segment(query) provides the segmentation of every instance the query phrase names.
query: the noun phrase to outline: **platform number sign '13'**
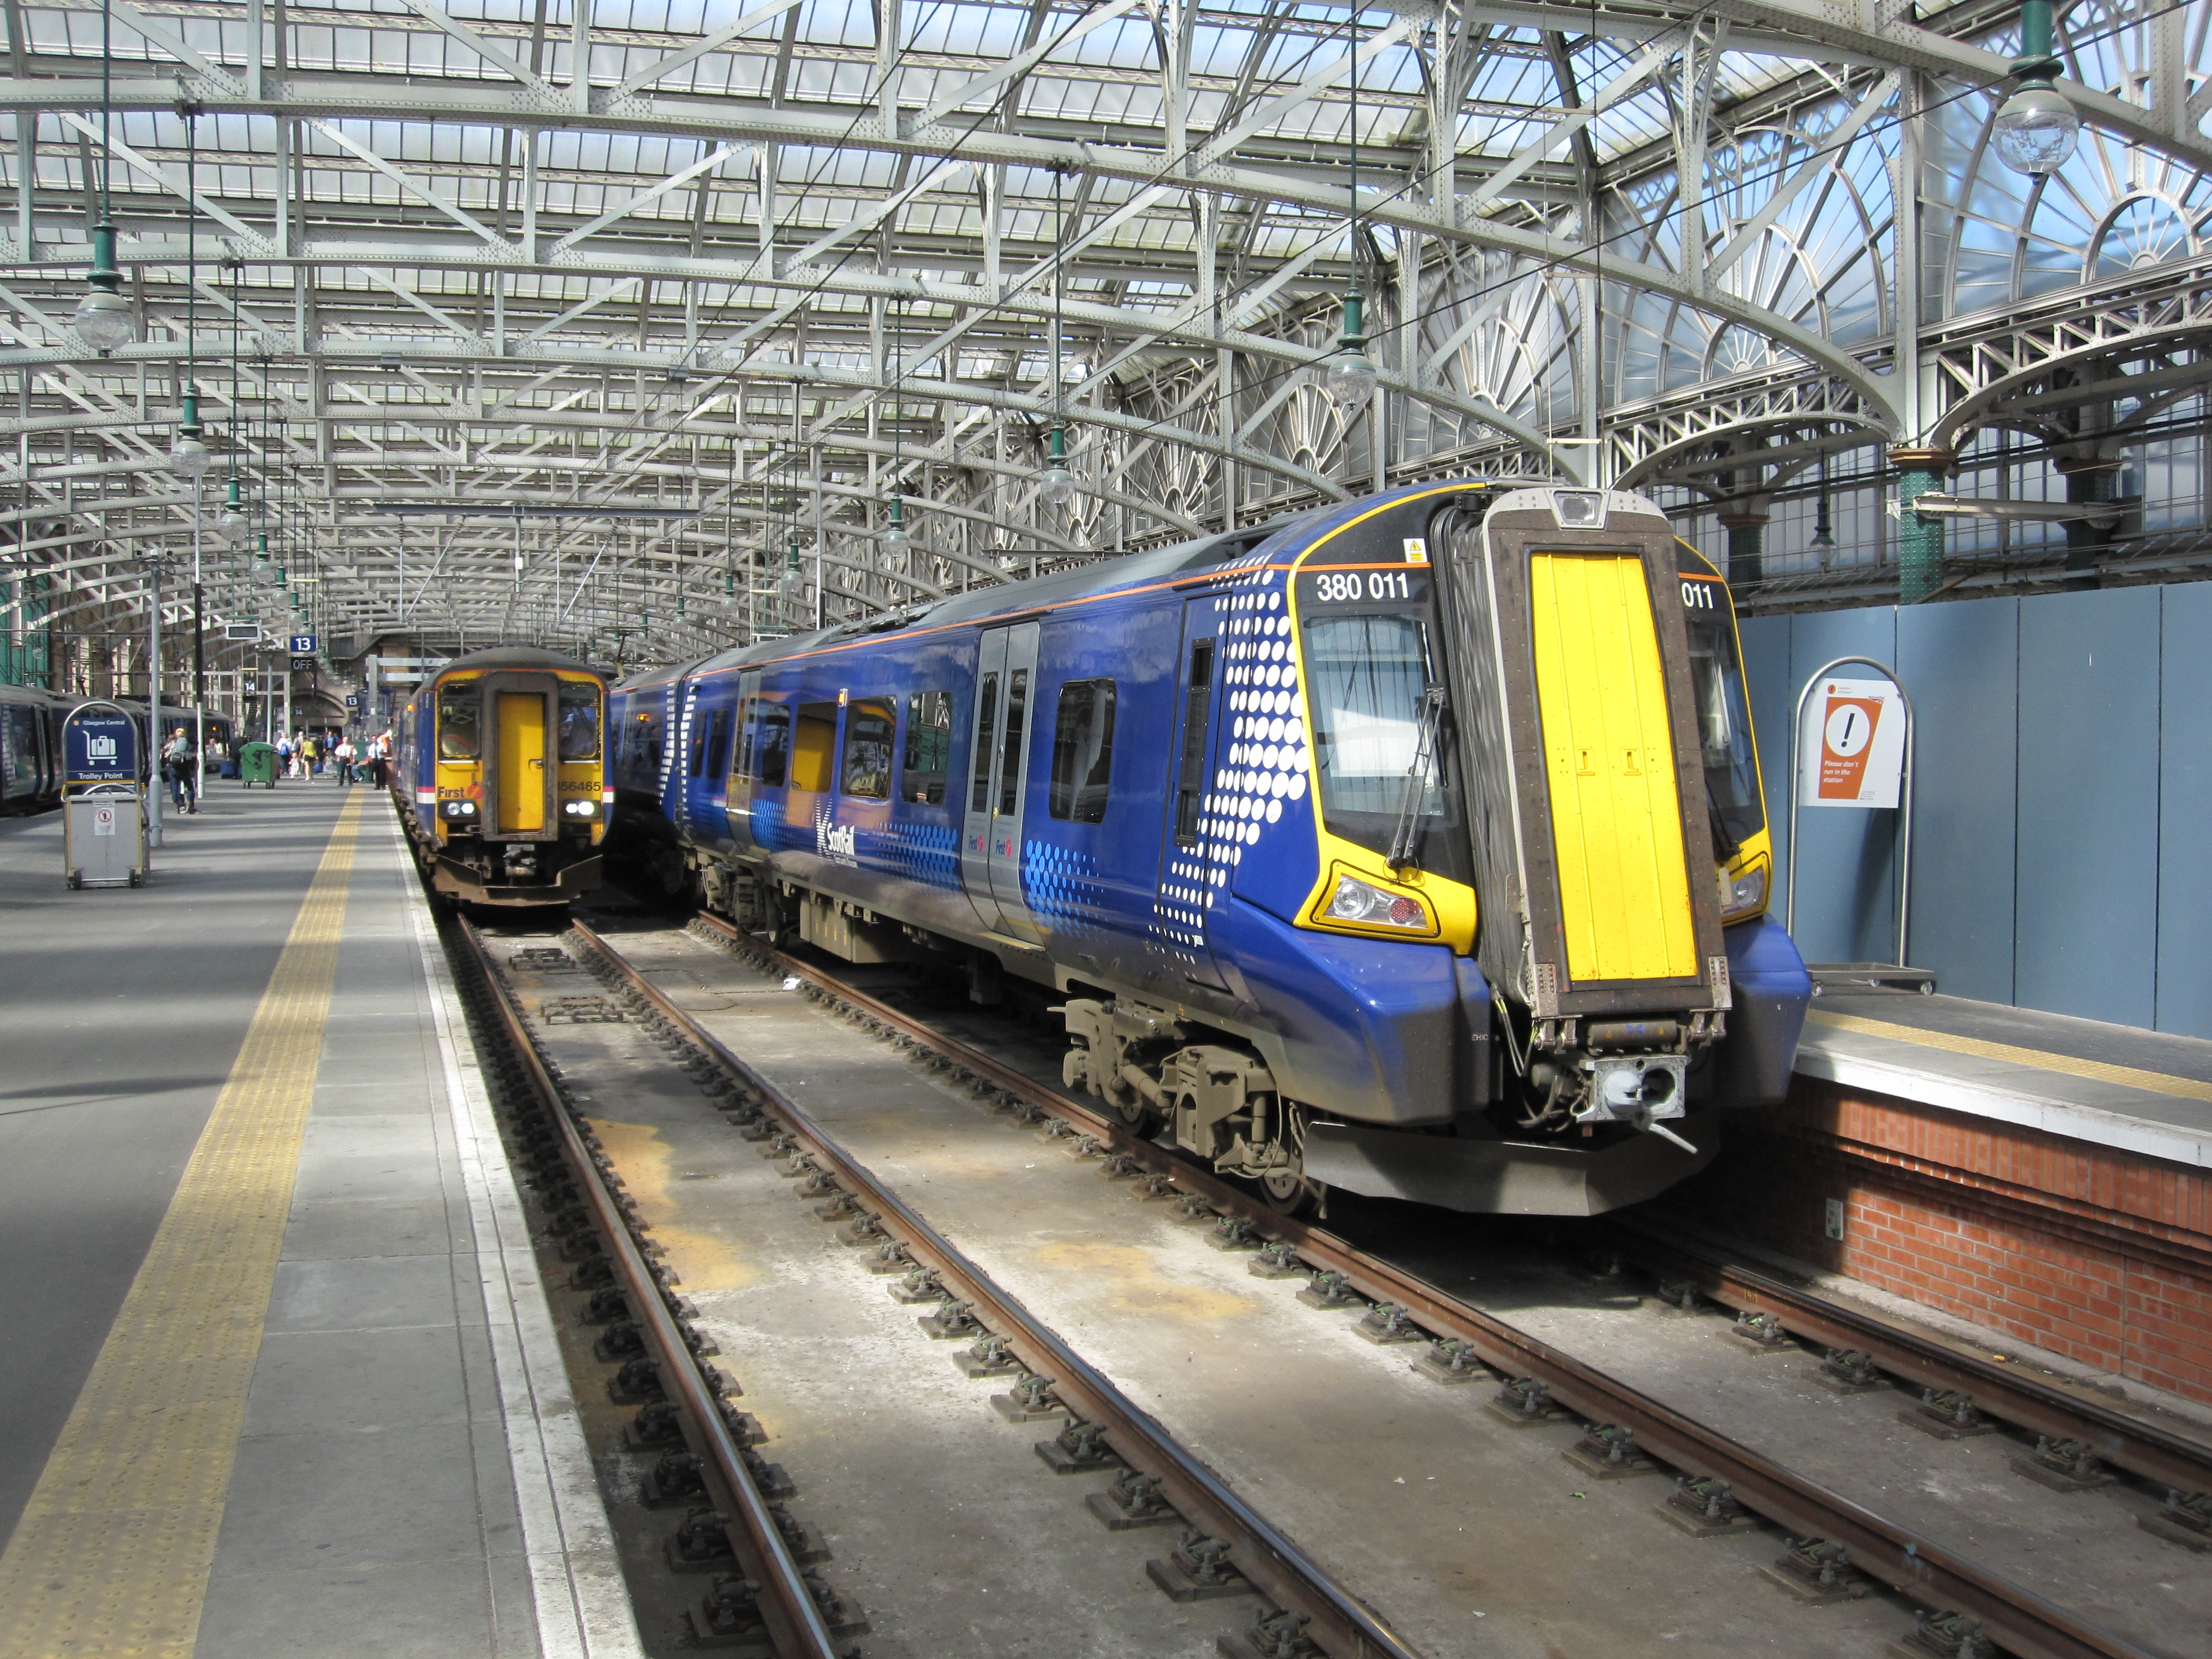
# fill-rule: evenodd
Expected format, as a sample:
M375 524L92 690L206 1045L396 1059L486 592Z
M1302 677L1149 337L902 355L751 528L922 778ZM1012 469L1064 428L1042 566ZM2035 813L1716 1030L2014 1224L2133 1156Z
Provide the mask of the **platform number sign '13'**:
M1899 805L1906 718L1897 685L1887 680L1829 679L1821 681L1805 706L1806 730L1801 733L1799 793L1800 805L1854 808L1894 808Z

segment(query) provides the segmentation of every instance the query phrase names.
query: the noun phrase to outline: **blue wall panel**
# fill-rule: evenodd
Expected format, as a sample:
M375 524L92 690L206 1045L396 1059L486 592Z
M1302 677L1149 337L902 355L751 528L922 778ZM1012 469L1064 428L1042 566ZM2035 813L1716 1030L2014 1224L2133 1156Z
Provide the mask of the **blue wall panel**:
M2161 598L2160 775L2157 1014L2158 1030L2212 1039L2212 584L2191 583L2156 588Z
M2017 751L2020 804L2016 884L2015 1000L2019 1006L2145 1027L2154 1019L2159 819L2160 588L2140 588L2033 597L2021 601Z
M1807 962L1893 961L1896 948L1894 912L1896 812L1814 807L1799 810L1798 875L1801 887L1795 910L1795 937ZM1897 640L1894 609L1883 608L1796 615L1792 617L1790 679L1780 732L1786 757L1790 714L1806 682L1832 659L1861 654L1894 666ZM1839 673L1874 678L1872 671L1845 669Z
M1898 611L1899 671L1914 707L1917 775L1909 959L1936 972L1942 993L2006 1004L2014 998L2015 843L2017 823L2018 599L2000 598L1914 606Z

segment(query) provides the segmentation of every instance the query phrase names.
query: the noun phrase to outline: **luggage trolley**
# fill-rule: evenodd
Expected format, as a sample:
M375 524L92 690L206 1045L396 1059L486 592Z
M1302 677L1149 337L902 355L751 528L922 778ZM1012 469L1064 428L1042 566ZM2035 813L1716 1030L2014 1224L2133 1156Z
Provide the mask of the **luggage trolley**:
M145 801L139 768L137 726L127 711L105 700L80 704L64 719L64 875L68 887L143 886L149 868Z

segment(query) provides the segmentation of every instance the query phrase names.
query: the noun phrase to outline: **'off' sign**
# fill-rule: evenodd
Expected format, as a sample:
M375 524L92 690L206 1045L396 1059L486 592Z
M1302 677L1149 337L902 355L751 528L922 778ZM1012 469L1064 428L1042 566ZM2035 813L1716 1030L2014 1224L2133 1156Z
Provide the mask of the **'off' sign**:
M1801 805L1855 808L1894 808L1899 806L1907 719L1898 686L1888 680L1828 679L1819 682L1805 707L1806 730L1801 733L1798 798Z

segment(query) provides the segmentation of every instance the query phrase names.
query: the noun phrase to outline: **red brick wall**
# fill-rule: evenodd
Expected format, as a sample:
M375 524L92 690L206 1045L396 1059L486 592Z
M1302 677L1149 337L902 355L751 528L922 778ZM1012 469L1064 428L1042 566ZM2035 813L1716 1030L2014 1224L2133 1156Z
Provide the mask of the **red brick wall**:
M2212 1174L2045 1133L1801 1078L1784 1107L1731 1115L1729 1145L1705 1174L1662 1200L1660 1206L2110 1371L2192 1398L2212 1401ZM1845 1201L1844 1239L1826 1237L1826 1200Z

